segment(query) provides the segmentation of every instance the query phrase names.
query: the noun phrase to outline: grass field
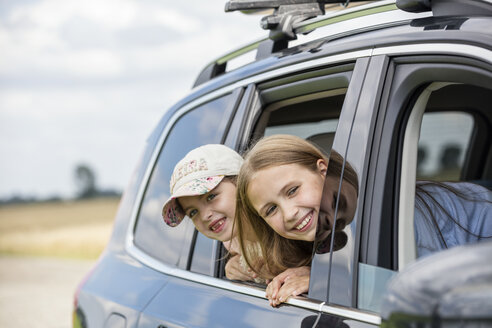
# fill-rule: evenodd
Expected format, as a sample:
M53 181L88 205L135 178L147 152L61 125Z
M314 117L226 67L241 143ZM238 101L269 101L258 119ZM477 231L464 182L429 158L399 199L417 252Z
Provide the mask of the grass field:
M110 237L113 222L119 202L119 198L106 198L100 199L46 203L38 203L15 205L6 205L0 206L0 254L35 256L49 256L71 258L96 259L101 253Z

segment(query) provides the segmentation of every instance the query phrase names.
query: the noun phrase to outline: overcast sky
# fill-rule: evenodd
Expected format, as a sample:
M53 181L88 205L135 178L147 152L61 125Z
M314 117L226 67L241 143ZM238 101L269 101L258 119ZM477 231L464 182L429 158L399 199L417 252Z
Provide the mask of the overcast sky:
M74 173L77 164L86 163L96 172L98 187L106 189L124 189L142 151L145 140L166 109L188 93L199 71L214 58L265 35L259 26L260 16L247 16L240 13L224 13L225 0L197 0L181 1L159 0L20 0L12 1L0 0L0 199L16 195L42 197L60 196L73 197L76 191Z

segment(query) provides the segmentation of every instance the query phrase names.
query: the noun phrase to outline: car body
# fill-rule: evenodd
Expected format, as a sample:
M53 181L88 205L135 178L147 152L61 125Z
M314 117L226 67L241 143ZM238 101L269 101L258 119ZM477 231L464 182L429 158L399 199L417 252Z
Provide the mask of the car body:
M74 312L74 327L310 327L371 327L381 325L380 304L388 279L417 259L413 226L415 183L416 179L468 181L488 185L492 179L492 28L492 4L487 1L469 1L470 7L451 0L435 0L433 11L411 12L398 9L393 0L376 1L296 22L292 27L299 38L281 44L266 38L215 60L200 73L190 94L167 110L147 141L146 148L120 203L111 238L97 264L77 290ZM357 208L353 221L345 227L348 242L340 251L315 254L312 264L309 293L293 298L278 308L270 308L263 285L226 280L224 272L224 249L220 242L205 238L187 218L176 228L168 228L161 219L161 207L170 194L168 182L175 164L191 149L207 143L222 143L241 152L262 136L278 133L293 134L314 141L327 152L336 150L356 172L359 182ZM227 69L234 58L257 49L257 59L237 68ZM403 7L410 1L400 1Z

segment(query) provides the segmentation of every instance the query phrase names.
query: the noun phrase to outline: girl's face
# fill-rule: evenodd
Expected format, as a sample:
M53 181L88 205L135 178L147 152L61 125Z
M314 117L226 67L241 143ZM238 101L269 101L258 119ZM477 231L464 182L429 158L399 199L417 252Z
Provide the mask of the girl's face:
M317 161L317 170L315 171L298 164L290 164L270 167L260 170L253 174L247 191L247 195L252 205L259 215L280 235L286 238L299 240L314 241L326 170L326 161L321 159Z
M233 224L235 209L235 199L236 185L225 177L212 191L202 195L180 197L179 202L187 216L191 218L196 228L207 237L224 242L231 239L233 232Z

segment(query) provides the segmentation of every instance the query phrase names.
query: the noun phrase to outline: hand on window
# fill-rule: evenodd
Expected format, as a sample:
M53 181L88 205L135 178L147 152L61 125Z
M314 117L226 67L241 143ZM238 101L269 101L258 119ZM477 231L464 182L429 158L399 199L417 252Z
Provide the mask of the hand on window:
M275 307L284 302L291 296L297 296L308 291L309 288L310 266L302 266L304 267L290 268L275 277L268 285L266 289L266 296L269 300L271 306Z

